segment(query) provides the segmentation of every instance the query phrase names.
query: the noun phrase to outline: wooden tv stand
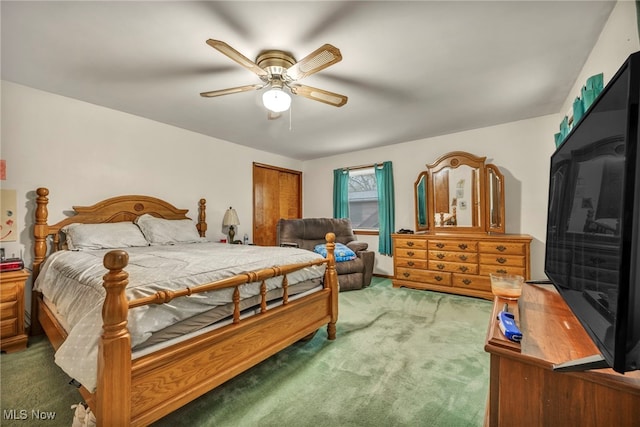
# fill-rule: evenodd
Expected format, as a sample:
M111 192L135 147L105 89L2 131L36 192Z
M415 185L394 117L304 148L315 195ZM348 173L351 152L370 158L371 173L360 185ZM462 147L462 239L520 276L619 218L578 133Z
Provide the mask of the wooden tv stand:
M579 372L555 372L552 365L597 354L598 350L559 294L552 285L525 285L522 296L518 302L495 298L485 346L485 350L490 353L490 381L485 426L617 426L640 426L640 371L629 372L622 375L610 369L601 369ZM522 343L516 343L506 340L499 329L496 316L503 308L505 303L509 303L509 311L513 313L523 334Z

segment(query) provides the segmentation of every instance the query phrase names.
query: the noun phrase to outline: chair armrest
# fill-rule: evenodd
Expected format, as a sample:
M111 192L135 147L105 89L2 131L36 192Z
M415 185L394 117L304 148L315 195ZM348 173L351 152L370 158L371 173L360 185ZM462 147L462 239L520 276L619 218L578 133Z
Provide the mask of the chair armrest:
M289 247L298 248L299 246L297 243L293 242L281 242L279 246L282 247Z
M350 248L352 250L357 253L361 251L364 251L368 249L368 243L364 242L356 241L352 241L346 244L346 246Z

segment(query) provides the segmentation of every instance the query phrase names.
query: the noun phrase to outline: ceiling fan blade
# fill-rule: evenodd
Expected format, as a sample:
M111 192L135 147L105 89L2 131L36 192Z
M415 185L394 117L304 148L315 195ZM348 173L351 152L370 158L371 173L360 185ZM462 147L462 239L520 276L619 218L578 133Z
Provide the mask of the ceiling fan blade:
M248 85L231 88L199 93L203 97L214 97L248 91L262 89L265 85L255 84L253 85Z
M340 107L347 103L348 97L343 95L321 89L298 84L290 85L291 92L296 95L299 95L313 100L322 102L333 106Z
M267 77L268 73L264 69L260 68L257 64L246 57L223 41L208 39L206 43L212 47L236 62L250 71L251 71L261 77Z
M286 74L293 80L298 80L328 67L342 60L342 57L339 49L329 44L325 44L286 70Z

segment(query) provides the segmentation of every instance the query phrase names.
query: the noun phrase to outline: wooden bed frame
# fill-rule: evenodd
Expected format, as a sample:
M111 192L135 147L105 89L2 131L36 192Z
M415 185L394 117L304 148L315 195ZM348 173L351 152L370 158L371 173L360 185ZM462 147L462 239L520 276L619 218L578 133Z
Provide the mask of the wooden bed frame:
M129 279L125 269L129 255L123 250L112 250L105 255L103 263L108 272L103 276L106 295L102 311L103 329L99 346L97 387L94 393L81 387L81 394L96 416L99 426L147 425L159 419L292 344L311 335L326 323L329 340L335 339L338 310L338 286L334 254L335 236L330 232L326 235L328 252L327 259L260 270L178 291L157 292L154 296L128 301L124 291ZM233 323L132 360L130 336L127 326L128 308L151 304L162 304L178 297L223 288L234 288L234 316ZM108 199L88 207L72 207L77 214L52 225L47 225L49 189L37 188L34 234L35 239L33 277L34 282L48 253L64 249L59 229L71 223L100 223L130 221L145 213L168 219L185 219L187 210L181 210L162 200L146 196L124 196ZM320 291L289 302L287 296L287 273L317 264L326 264L324 288ZM42 294L34 291L32 313L32 333L45 332L56 350L68 335L42 300ZM262 282L262 309L260 314L240 320L238 286L251 282ZM266 310L264 279L283 276L283 305ZM203 237L207 228L205 218L205 199L200 199L197 228Z

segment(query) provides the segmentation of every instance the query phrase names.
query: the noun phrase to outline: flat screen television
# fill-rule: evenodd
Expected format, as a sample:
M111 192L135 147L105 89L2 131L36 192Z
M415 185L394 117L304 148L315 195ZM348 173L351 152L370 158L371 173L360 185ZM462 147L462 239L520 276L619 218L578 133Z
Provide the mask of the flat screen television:
M545 260L545 272L596 345L600 353L588 358L562 363L554 368L561 370L581 370L609 367L621 373L640 369L640 157L638 153L640 80L640 51L629 57L551 157Z

